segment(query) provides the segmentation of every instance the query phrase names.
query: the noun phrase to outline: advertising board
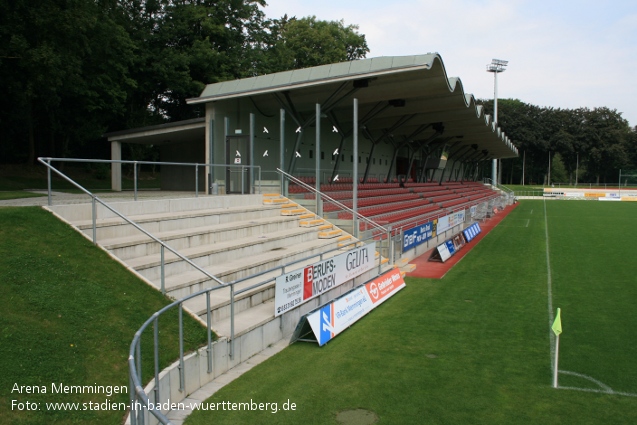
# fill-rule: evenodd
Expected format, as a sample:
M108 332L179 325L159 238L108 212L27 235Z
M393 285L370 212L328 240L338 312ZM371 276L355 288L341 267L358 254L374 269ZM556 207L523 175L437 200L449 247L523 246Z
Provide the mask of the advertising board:
M388 299L400 290L406 286L398 269L392 269L362 286L356 288L344 295L309 314L307 319L319 345L322 346Z
M481 231L481 229L478 223L473 223L472 225L466 228L463 232L466 241L469 242L477 236Z
M433 222L429 222L410 229L404 232L403 237L403 253L423 243L436 236L434 227Z
M374 268L375 258L375 242L351 250L308 266L280 276L276 278L275 291L275 316L278 316L334 288Z

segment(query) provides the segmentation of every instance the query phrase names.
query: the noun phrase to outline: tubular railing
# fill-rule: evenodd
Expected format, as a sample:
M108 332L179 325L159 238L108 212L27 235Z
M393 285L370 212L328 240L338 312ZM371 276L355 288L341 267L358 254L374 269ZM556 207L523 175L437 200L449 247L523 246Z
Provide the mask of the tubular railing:
M246 169L255 169L258 175L257 179L259 183L257 193L261 193L261 167L257 166L226 164L192 163L170 162L141 161L121 160L80 159L74 158L61 158L41 157L37 159L42 163L50 165L52 161L61 162L101 163L110 164L132 164L134 172L133 188L134 196L134 200L137 201L138 195L138 166L145 165L187 166L195 168L195 196L199 197L199 167L221 167L235 169L233 168L241 169L242 179L241 186L243 195L244 182L243 177ZM47 173L48 205L52 205L52 185L50 169Z
M230 288L230 321L229 356L233 360L235 351L235 298L245 293L272 282L276 277L269 277L257 283L235 291L235 286L248 280L279 272L282 276L289 268L318 257L322 262L325 256L341 249L339 247L306 256L266 270L226 283L195 264L133 221L50 164L56 158L37 158L40 162L46 166L49 177L52 171L90 197L92 201L93 240L96 244L96 204L98 203L150 238L161 245L161 290L165 294L164 277L164 248L168 250L218 284L218 286L201 290L175 301L154 313L136 332L130 346L128 359L130 395L130 425L146 425L146 413L151 414L162 424L172 424L169 420L150 400L143 387L141 338L143 333L152 325L153 333L154 399L156 404L160 401L159 374L159 317L171 309L178 308L179 332L179 357L178 361L179 381L179 391L183 392L186 387L184 352L183 303L200 296L206 296L207 358L207 373L213 373L212 350L212 312L210 298L211 292ZM379 258L379 274L382 263Z
M352 214L352 227L354 236L358 238L358 219L365 223L366 228L368 224L371 229L375 229L389 241L391 237L391 226L385 227L364 216L327 195L321 192L316 190L316 188L309 185L297 178L278 168L276 169L283 177L308 190L316 195L317 205L317 210L316 214L320 216L318 203L327 201ZM388 250L386 258L393 262L393 252L389 243ZM374 234L370 237L373 238Z
M390 225L384 226L364 216L338 201L323 193L316 190L316 188L289 174L279 169L276 170L289 180L315 194L315 199L320 199L324 202L329 202L335 205L342 211L346 211L352 214L353 230L358 231L358 226L354 218L359 218L364 224L364 239L377 237L380 233L382 240L388 240L388 258L394 263L395 245L395 238L402 238L403 231L407 228L411 228L424 223L479 205L483 203L492 203L494 200L503 196L508 200L513 199L513 191L507 188L501 189L507 194L503 195L497 194L473 201L469 201L465 203L438 211L420 216L412 217Z
M54 167L48 162L49 158L38 158L39 161L46 166L49 174L53 171L65 180L86 194L91 197L92 207L92 242L97 245L96 228L96 223L97 219L96 215L96 202L109 210L116 215L160 245L161 283L161 291L165 294L165 281L164 276L165 262L164 258L166 249L168 250L206 276L219 284L224 285L223 282L199 266L159 239L130 219L109 205L94 194L83 187Z

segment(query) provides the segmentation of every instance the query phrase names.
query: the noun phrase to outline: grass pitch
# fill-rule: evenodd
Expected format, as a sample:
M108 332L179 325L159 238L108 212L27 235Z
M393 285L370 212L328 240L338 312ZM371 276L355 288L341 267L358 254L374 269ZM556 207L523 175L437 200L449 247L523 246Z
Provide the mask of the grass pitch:
M0 208L0 424L120 424L126 412L121 409L83 410L83 403L129 403L129 394L115 394L109 397L102 391L95 394L62 394L52 392L52 384L72 386L128 386L128 352L134 333L153 313L169 303L165 297L142 282L86 239L42 209L34 207ZM164 368L178 357L178 324L176 312L160 319L161 363ZM185 350L192 350L206 341L206 330L185 314ZM143 380L147 383L152 376L152 332L143 334ZM46 407L46 403L69 403L55 410ZM25 410L27 401L36 406L36 410Z
M196 411L186 420L187 425L252 423L293 424L337 424L337 415L344 410L361 409L374 412L382 424L564 424L637 423L637 378L634 301L637 297L637 262L631 260L637 250L635 228L636 204L568 201L524 201L442 280L407 279L407 287L323 348L307 343L297 343L242 376L204 402L204 406L214 402L215 411ZM578 389L552 389L550 306L562 308L562 333L560 347L560 386ZM252 411L232 410L231 403L277 403L277 413L270 409ZM287 400L295 404L296 410L282 410ZM546 222L548 223L549 253L547 257Z

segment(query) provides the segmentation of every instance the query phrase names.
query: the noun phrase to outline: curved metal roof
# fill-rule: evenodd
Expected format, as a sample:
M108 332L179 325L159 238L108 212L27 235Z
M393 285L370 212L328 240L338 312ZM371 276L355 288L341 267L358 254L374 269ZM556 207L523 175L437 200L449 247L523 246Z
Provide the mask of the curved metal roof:
M439 138L452 145L455 152L470 145L477 151L488 151L488 158L518 157L518 150L477 103L473 95L465 93L461 79L448 77L441 57L436 52L423 55L372 58L277 73L207 85L199 97L188 99L189 104L212 102L248 97L252 100L259 110L268 115L275 115L284 104L293 105L298 115L308 117L315 113L315 104L328 105L330 114L337 119L342 128L352 128L352 99L357 97L359 104L359 123L372 137L382 134L412 143L427 140L435 129L445 128Z

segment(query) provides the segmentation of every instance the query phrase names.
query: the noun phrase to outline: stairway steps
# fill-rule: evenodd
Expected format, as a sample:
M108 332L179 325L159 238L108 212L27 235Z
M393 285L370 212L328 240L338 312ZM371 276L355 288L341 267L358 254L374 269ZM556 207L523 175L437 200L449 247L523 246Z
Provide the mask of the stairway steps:
M315 237L315 233L305 229L297 228L293 229L243 238L188 248L178 251L184 256L192 260L202 257L220 253L227 253L232 250L258 245L277 242L283 243L287 238L298 236L311 238ZM162 262L159 254L148 255L131 259L126 262L137 270L159 266ZM169 265L176 262L182 261L179 257L171 252L166 250L164 258L165 265Z
M288 250L274 251L267 252L247 258L239 258L235 260L202 268L226 283L279 266L314 255L319 256L321 252L334 248L333 240L315 240L297 245L293 251ZM168 294L175 298L179 298L202 289L210 287L217 284L199 271L191 268L191 271L186 272L165 278L165 287ZM155 282L159 282L159 279L151 279Z
M298 229L298 219L291 217L286 217L278 216L260 218L248 221L191 228L187 228L182 231L174 230L156 233L154 235L168 245L180 251L187 248L215 243L230 239L259 236L265 234L287 230ZM120 258L124 260L137 257L159 253L161 249L159 244L141 232L137 232L137 234L125 237L114 238L101 240L100 244Z

